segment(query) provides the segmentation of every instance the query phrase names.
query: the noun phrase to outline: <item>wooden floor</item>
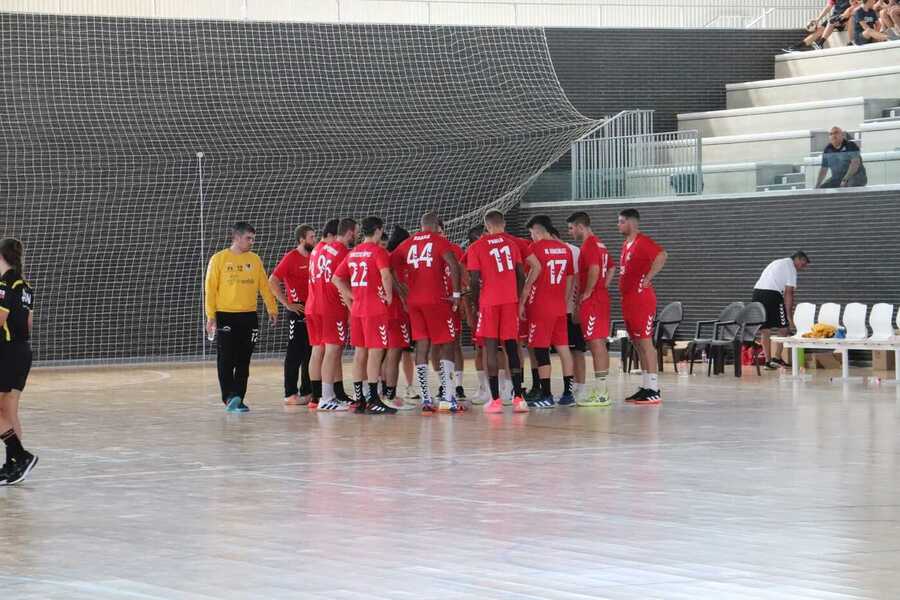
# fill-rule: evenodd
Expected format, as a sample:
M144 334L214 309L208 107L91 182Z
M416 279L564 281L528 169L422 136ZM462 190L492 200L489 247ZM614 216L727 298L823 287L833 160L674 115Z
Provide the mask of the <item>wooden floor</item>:
M894 387L780 381L778 373L744 378L664 375L662 407L634 407L618 402L610 409L558 409L533 414L371 417L282 408L278 366L255 364L246 416L223 413L211 367L159 367L35 372L24 399L25 444L40 454L41 463L24 486L0 488L0 583L4 599L127 599L180 600L282 598L353 599L833 599L900 598L900 390ZM639 378L616 375L612 384L616 399L631 392Z

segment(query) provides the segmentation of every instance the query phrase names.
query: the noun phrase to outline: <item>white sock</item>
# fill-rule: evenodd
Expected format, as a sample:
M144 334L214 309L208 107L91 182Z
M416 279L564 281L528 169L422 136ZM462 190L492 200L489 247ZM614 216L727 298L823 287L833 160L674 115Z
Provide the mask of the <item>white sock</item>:
M415 366L416 376L419 384L421 397L423 403L432 403L432 398L430 392L428 381L428 372L429 366L426 364L419 364Z
M644 388L649 389L649 373L645 372L642 372L642 374L641 387Z
M455 368L454 362L442 359L440 362L440 378L443 388L444 397L441 399L449 402L453 396L453 383L452 379Z
M455 383L457 387L462 387L463 383L463 371L456 371L455 374Z
M647 379L647 383L646 387L654 391L659 391L658 374L656 373L648 373L646 375Z
M322 382L322 396L321 400L323 403L335 399L334 388L334 384L330 383Z
M489 385L487 375L485 371L477 371L477 375L479 382L479 392L488 389Z

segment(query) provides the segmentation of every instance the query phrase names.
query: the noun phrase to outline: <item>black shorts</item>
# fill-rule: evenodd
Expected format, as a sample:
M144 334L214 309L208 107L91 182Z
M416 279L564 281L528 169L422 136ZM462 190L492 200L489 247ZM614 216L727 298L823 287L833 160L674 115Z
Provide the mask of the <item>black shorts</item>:
M28 343L14 343L12 344L0 344L0 393L6 393L14 390L23 391L32 365L32 351Z
M787 328L788 323L783 294L773 290L768 290L754 289L752 301L761 303L765 309L766 313L766 321L761 329L776 329Z
M582 329L579 324L574 323L572 314L567 314L567 323L569 343L570 350L582 352L586 352L586 343L584 339Z
M832 15L827 19L827 23L834 25L835 31L844 31L846 27L848 20L843 18L840 13L836 14L832 13Z

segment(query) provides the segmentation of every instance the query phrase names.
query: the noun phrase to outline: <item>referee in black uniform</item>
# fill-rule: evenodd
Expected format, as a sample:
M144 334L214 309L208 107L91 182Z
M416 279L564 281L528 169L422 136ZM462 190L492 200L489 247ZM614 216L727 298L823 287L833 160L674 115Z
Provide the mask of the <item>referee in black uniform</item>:
M20 241L8 238L0 240L0 436L6 447L6 461L0 472L0 486L11 485L22 482L38 462L38 458L24 449L21 442L21 427L18 417L19 398L24 388L32 363L32 354L29 342L32 320L33 292L23 277L23 246Z

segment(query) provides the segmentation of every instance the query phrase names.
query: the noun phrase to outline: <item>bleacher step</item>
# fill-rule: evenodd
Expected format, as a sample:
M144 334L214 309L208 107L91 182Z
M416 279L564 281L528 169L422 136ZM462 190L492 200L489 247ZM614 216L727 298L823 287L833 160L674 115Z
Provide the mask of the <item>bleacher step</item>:
M833 47L822 50L779 55L775 57L775 77L780 78L826 74L853 70L862 67L871 68L895 66L900 64L900 40L860 46L847 46Z

